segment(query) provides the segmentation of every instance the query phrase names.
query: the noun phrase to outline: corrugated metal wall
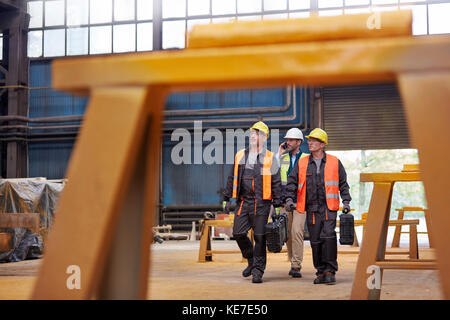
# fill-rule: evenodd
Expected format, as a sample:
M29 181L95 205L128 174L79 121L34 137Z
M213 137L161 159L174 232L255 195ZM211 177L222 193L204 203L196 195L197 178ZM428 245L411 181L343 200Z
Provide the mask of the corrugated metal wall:
M42 88L38 90L30 90L29 97L29 118L57 116L80 115L84 114L88 99L85 97L77 97L52 90L47 88L51 85L51 65L49 61L32 61L30 64L30 86ZM53 142L30 142L28 145L29 159L28 163L29 169L29 177L46 177L49 179L57 179L64 178L67 166L72 149L74 141L57 141Z
M305 124L305 110L309 113L309 90L302 88L295 88L295 94L287 95L285 89L255 90L224 92L213 92L198 94L195 99L191 99L193 94L175 94L168 98L167 110L186 109L199 109L218 108L283 106L291 102L295 107L289 109L285 114L264 114L262 120L266 122L271 129L278 129L280 137L275 133L269 138L268 145L270 150L272 137L281 142L285 131L292 126L300 127ZM163 137L162 190L162 205L167 206L219 204L221 193L231 166L230 164L212 164L206 165L202 160L202 164L194 164L194 148L190 147L191 157L191 164L174 164L171 160L172 149L180 140L171 141L170 131ZM258 115L253 115L223 116L214 121L215 116L202 119L213 122L203 122L203 130L212 127L223 127L247 130L254 122L258 121ZM224 142L223 155L223 163L227 158L226 148L227 143L225 130L220 130ZM184 123L185 127L189 129L194 125L191 119L189 123ZM276 120L280 117L292 118L289 120ZM231 156L232 158L237 150L235 145ZM210 142L203 142L203 150Z
M164 206L197 205L211 204L215 205L219 204L220 199L219 192L224 186L230 165L213 164L211 165L199 164L187 164L175 165L171 160L171 151L176 142L171 142L170 139L165 138L163 142L162 188L162 203Z
M343 87L326 87L323 91L324 119L324 128L329 136L329 150L355 150L405 148L410 148L408 130L402 103L396 84L381 84L379 85L349 86Z
M73 142L68 141L66 142L41 142L29 143L28 147L29 159L29 177L45 177L48 179L57 179L64 178L73 147Z
M80 97L67 94L50 89L42 89L38 90L31 90L29 98L29 117L42 117L55 116L76 115L80 115L84 114L88 98L86 97ZM49 61L32 61L30 64L30 86L44 88L51 86L51 65Z

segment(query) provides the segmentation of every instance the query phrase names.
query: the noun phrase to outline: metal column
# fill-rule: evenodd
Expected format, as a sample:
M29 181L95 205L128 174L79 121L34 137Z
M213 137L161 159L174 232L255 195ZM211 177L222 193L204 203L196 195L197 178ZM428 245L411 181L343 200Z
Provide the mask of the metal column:
M28 80L29 60L27 56L27 44L28 28L30 17L26 12L26 0L10 1L1 0L0 3L0 29L3 34L3 59L1 63L0 72L4 74L4 82L0 86L0 93L2 93L1 114L15 116L28 116L28 92L25 87L28 87ZM0 175L9 178L28 177L28 161L27 142L13 141L2 145L2 161L3 166ZM11 121L8 125L13 125L17 123Z

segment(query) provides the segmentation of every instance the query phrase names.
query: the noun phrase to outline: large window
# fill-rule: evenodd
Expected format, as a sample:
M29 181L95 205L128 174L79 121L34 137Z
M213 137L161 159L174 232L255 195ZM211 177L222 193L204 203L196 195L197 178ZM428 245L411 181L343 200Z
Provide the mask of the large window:
M450 21L448 18L450 15L450 1L432 0L343 0L318 0L318 15L325 15L355 14L365 12L388 11L406 9L411 9L413 13L413 35L420 35L450 33Z
M450 33L450 0L28 0L28 11L31 16L28 49L28 55L33 58L48 57L145 51L160 49L184 48L186 44L186 35L194 25L250 20L287 19L309 17L312 11L320 16L365 13L410 8L413 12L413 35L420 35ZM162 40L154 45L153 34ZM157 1L155 8L159 8L159 12L153 12L154 1Z
M153 49L153 0L28 0L28 11L31 15L28 45L28 56L32 58L41 57L49 57L97 54L104 54L143 51L149 51Z
M308 17L310 14L310 0L162 0L162 49L181 48L185 48L186 35L194 25L199 24L219 23L235 21L279 19L283 19L301 17Z

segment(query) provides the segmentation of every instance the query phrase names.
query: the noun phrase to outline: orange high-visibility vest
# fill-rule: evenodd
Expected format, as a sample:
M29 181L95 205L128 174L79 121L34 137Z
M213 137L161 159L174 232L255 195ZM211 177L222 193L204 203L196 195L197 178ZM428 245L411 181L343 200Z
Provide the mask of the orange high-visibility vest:
M263 164L263 200L272 200L271 185L271 173L272 159L273 153L266 149L266 153L264 157ZM245 153L245 148L236 153L235 158L234 172L233 185L233 191L232 198L237 199L238 177L238 169L239 165L243 158Z
M326 159L324 173L324 177L326 197L327 206L330 211L335 211L339 210L339 161L337 157L327 154ZM296 208L298 212L305 212L306 202L306 177L307 169L309 161L309 156L301 158L298 162L299 169L298 176L297 204Z

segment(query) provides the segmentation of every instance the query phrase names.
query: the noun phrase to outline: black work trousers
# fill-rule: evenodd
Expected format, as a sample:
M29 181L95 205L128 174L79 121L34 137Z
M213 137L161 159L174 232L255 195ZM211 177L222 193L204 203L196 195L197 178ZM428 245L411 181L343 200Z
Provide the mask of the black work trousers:
M253 259L253 265L252 274L262 276L266 266L266 247L265 226L267 223L271 205L267 203L259 203L254 199L242 199L242 197L236 206L233 229L233 235L241 251L243 257L247 259ZM253 245L251 241L248 237L248 232L251 228L253 231L255 244Z
M329 211L325 206L316 211L307 211L307 223L312 251L314 267L317 269L316 275L323 274L327 272L335 273L338 269L337 256L337 239L335 230L336 226L336 221L337 211Z

